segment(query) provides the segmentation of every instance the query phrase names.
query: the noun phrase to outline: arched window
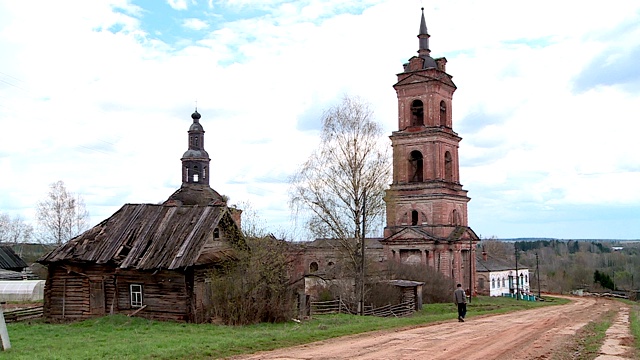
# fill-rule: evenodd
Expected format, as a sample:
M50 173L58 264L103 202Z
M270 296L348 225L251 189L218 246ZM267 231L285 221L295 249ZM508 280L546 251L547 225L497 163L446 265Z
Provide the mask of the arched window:
M412 210L411 215L411 225L414 226L418 224L418 218L419 216L418 211L414 210Z
M414 100L411 105L411 126L420 126L424 125L424 115L423 102L419 100Z
M410 165L411 167L409 177L410 175L409 182L423 182L423 156L419 151L415 150L410 153Z
M482 278L477 279L479 280L479 289L484 289L484 280L486 279Z
M445 151L445 180L450 182L453 181L453 163L451 154L448 150L446 153Z
M314 273L314 272L318 271L318 263L316 262L311 262L309 266L309 269L310 273Z
M198 166L194 166L193 169L193 182L199 182L199 170Z
M503 288L506 287L506 281L504 277L502 279L502 286Z
M447 109L445 101L441 101L440 104L440 126L446 126L447 124Z
M491 288L494 289L495 289L495 279L492 279L491 282Z
M460 219L458 211L455 208L452 212L452 214L451 219L452 217L451 224L454 225L460 225Z

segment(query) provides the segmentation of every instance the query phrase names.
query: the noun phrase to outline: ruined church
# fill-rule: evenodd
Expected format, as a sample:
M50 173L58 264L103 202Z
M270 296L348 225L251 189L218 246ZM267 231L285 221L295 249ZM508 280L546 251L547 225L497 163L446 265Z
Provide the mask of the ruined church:
M475 251L479 238L468 225L467 204L470 199L460 183L458 148L461 138L453 129L452 111L453 97L456 87L446 69L446 58L432 58L423 8L418 36L419 42L418 55L409 59L401 73L397 74L398 82L393 86L397 93L398 107L398 130L393 132L390 137L393 151L393 178L385 197L386 207L386 225L383 239L366 239L367 255L382 263L389 261L426 265L462 284L474 294L476 285L476 270ZM337 260L333 247L326 238L309 243L305 256L305 272L329 272Z

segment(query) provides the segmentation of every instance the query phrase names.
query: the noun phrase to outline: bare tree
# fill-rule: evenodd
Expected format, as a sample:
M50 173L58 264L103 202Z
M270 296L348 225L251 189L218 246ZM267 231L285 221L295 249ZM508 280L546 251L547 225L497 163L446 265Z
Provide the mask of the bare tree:
M21 216L17 215L12 218L7 213L0 213L0 242L16 244L30 242L33 231L32 225L26 223Z
M291 180L290 195L290 206L296 215L306 214L307 226L311 234L319 238L332 238L338 241L354 272L358 270L361 260L359 248L366 233L373 228L372 224L380 224L384 215L385 205L383 200L385 189L390 180L391 170L387 144L380 125L372 119L373 114L368 105L357 98L345 96L341 103L325 111L322 118L322 129L320 146L301 167ZM363 230L363 220L366 226Z
M80 195L68 192L63 181L58 181L50 185L50 190L46 198L37 204L37 220L39 225L40 235L44 242L49 242L60 244L66 241L88 229L89 223L89 214L86 209L84 201Z

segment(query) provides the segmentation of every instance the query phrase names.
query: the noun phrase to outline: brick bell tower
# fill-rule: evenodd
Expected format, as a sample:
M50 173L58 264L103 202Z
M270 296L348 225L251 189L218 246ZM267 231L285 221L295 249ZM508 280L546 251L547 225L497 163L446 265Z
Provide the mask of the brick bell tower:
M468 225L467 204L470 199L460 183L458 149L461 139L452 127L452 97L456 87L452 80L452 76L446 73L446 59L430 57L429 36L422 7L418 55L411 58L404 66L404 71L398 74L398 81L394 86L398 100L398 129L390 135L393 151L393 181L385 195L387 221L382 242L388 259L406 263L427 265L451 278L473 292L475 285L475 248L479 238Z

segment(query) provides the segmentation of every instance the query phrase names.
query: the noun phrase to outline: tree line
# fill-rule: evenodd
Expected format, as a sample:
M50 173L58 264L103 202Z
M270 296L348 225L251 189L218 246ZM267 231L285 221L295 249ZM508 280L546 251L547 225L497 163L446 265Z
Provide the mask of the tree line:
M30 243L34 242L41 243L61 244L88 229L89 225L89 213L81 195L68 191L63 181L60 180L50 184L48 194L36 204L36 219L35 226L29 223L20 215L11 216L7 213L0 211L0 243L16 244L21 243Z
M600 241L550 240L503 242L494 238L483 240L480 245L487 251L505 259L515 262L516 252L518 257L518 263L530 270L532 289L537 289L538 279L536 269L539 269L540 288L542 292L566 293L573 290L582 289L589 291L611 291L632 292L640 288L640 280L634 274L640 274L640 243L629 241L624 242Z

